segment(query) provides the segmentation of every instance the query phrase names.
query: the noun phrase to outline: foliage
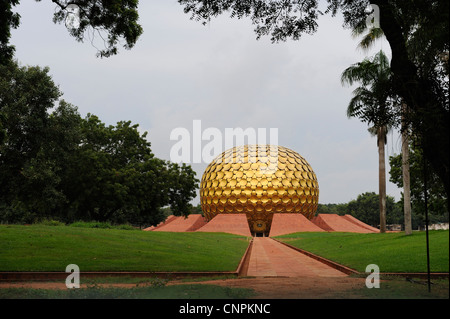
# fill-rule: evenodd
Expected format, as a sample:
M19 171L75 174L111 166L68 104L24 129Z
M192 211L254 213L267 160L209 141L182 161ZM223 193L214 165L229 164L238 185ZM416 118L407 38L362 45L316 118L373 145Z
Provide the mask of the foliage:
M138 21L139 17L137 9L138 4L138 0L117 0L111 1L93 0L79 0L74 2L63 0L51 0L56 6L53 18L53 23L64 23L70 14L69 5L76 5L78 8L79 25L76 29L66 25L68 32L72 36L78 41L83 42L86 38L91 40L96 37L103 43L105 49L98 49L97 56L102 57L107 57L117 54L119 45L121 40L125 40L124 49L132 49L143 30ZM12 59L14 52L14 46L9 44L10 34L11 29L19 28L20 22L20 15L13 12L13 8L19 4L21 0L0 0L0 64L3 64ZM35 0L39 2L42 0Z
M383 51L379 51L374 57L364 59L362 62L356 63L349 67L342 73L341 80L342 84L347 84L352 85L356 82L362 84L353 91L353 97L350 102L347 111L348 117L356 117L378 129L382 127L389 127L393 125L394 112L397 106L395 102L391 97L393 95L392 88L392 76L389 64L389 60Z
M138 0L116 0L112 1L90 0L80 0L75 3L80 8L79 13L80 24L78 28L72 29L68 28L69 33L79 41L83 41L86 37L86 34L90 28L94 37L97 33L99 37L103 39L102 33L106 31L105 49L99 51L97 56L106 57L117 54L117 45L120 39L126 40L124 46L127 50L132 48L143 31L141 26L137 23L139 16L137 10ZM52 0L57 6L54 15L53 21L56 23L62 23L66 18L68 13L67 8L67 1Z
M0 65L12 59L15 49L13 45L9 45L9 40L11 36L11 29L17 28L20 23L20 15L11 11L13 7L19 4L19 0L0 0Z
M39 225L48 226L65 226L65 224L64 223L57 220L51 219L44 219L39 222Z
M410 151L410 157L409 161L410 169L411 198L413 222L413 227L422 226L425 224L425 204L424 167L422 150L411 142ZM448 222L449 213L448 208L448 198L442 182L438 177L431 169L427 162L427 193L429 216L429 223ZM389 157L390 167L390 181L397 185L399 188L403 188L402 167L402 155L398 155ZM403 203L403 196L401 200Z
M319 204L316 214L333 214L342 215L349 214L353 216L367 224L378 227L379 223L379 195L373 192L365 192L357 196L357 198L352 200L347 203L333 204ZM445 205L447 200L442 184L436 176L430 176L429 203L429 220L430 224L444 222L448 222L448 212ZM417 180L414 181L414 194L420 195L413 195L412 216L412 226L414 230L423 227L425 224L423 205L423 185L421 179L422 173L420 168L414 163L414 169ZM393 197L387 195L386 208L387 208L386 219L386 224L399 224L404 225L403 198L396 202ZM402 187L401 155L390 157L391 169L390 173L392 182L396 183L398 187Z
M199 204L196 204L198 205L192 207L191 212L193 214L202 214L203 216L203 213L200 202Z
M335 204L329 203L331 204L318 204L318 208L316 212L316 214L331 214L344 215L347 211L347 203Z
M203 216L203 213L200 202L196 206L189 204L186 210L189 214L199 214ZM172 207L168 206L161 209L165 217L167 217L171 215L178 215L170 208Z
M352 200L347 203L335 204L319 204L316 214L333 214L342 215L349 214L365 223L375 227L379 227L379 195L373 192L365 192L357 196L357 199ZM396 203L393 197L387 195L386 206L387 211L386 216L386 220L387 224L402 224L403 222L402 208L400 206L400 202Z
M111 223L107 222L100 222L92 221L90 222L75 222L70 224L69 226L74 227L92 228L109 229L133 230L137 230L136 228L130 225L125 224L119 225L112 225ZM63 226L61 225L54 225L57 226ZM43 222L39 223L42 224L42 223Z
M316 21L320 13L317 8L319 0L308 0L301 3L297 1L243 1L229 0L211 1L189 0L179 0L178 2L184 6L184 13L191 13L191 18L198 21L202 20L204 25L211 18L222 14L230 10L230 17L241 19L246 16L250 17L252 21L256 26L255 31L258 37L264 36L270 34L273 42L287 39L289 37L295 39L299 39L303 33L311 34L315 32L318 26ZM298 11L302 14L297 15Z
M385 144L387 140L387 134L393 122L393 115L388 114L395 104L391 99L392 75L389 65L389 60L381 49L372 59L366 59L349 67L342 73L341 78L342 84L348 83L350 86L355 82L362 84L353 91L353 96L347 109L347 113L348 117L357 117L373 126L368 129L370 133L377 136L379 163L379 170L380 218L380 232L386 232L386 195L385 150Z
M55 161L47 156L48 142L52 133L49 129L51 120L47 112L61 95L48 73L48 68L32 67L20 67L15 63L10 63L5 66L0 66L0 111L2 115L1 126L4 130L4 139L0 146L0 187L2 191L0 195L0 205L12 218L27 211L30 204L34 207L31 217L36 214L44 216L44 210L54 208L59 202L63 200L62 195L55 186L59 182L56 173ZM26 197L26 202L22 201Z
M368 192L358 195L357 200L351 200L347 205L347 213L364 222L372 226L377 227L380 221L379 216L379 195L373 192ZM401 216L402 212L396 204L393 197L387 195L386 202L386 224L397 224L401 223Z
M138 125L127 121L120 121L115 125L105 125L97 116L89 114L83 119L74 106L62 100L54 107L61 93L48 74L48 68L22 67L12 62L0 68L0 113L4 116L0 119L5 135L0 147L0 219L4 222L22 222L29 223L46 218L54 218L64 222L79 220L96 220L101 222L130 223L137 225L156 225L165 218L161 207L170 206L174 215L189 215L190 201L195 197L198 180L190 166L171 163L155 157L146 138L147 133L140 134Z

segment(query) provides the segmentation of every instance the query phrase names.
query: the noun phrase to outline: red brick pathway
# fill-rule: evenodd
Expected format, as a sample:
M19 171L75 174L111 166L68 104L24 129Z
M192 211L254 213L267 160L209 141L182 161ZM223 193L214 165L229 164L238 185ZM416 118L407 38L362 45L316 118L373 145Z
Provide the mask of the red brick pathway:
M300 277L304 276L313 277L348 277L344 273L307 256L292 249L268 237L255 237L252 248L248 267L247 276L264 277L276 276L283 277Z

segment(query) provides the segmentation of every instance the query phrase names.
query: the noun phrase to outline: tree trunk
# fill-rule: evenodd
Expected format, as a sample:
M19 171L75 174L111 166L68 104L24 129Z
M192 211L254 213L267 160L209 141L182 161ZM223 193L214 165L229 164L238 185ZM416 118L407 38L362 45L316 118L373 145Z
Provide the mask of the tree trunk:
M377 137L378 142L379 164L379 192L380 214L380 232L385 234L386 230L386 184L385 161L385 146L386 132L386 128L387 127L383 126L378 129L378 139Z
M401 26L399 22L395 17L393 6L391 1L387 0L372 0L371 2L379 6L381 16L380 21L380 26L390 45L392 53L391 65L391 69L394 75L396 90L404 99L407 104L410 111L409 116L414 126L412 128L415 134L420 136L423 147L423 156L431 165L436 173L442 181L447 195L450 195L450 180L449 176L450 172L450 113L437 99L433 92L433 86L429 80L420 78L418 74L418 69L409 58L406 46L407 42Z
M405 235L411 235L412 233L411 206L410 191L410 175L409 152L409 141L408 132L405 121L405 118L407 110L407 105L403 102L402 109L403 126L402 129L402 171L403 175L404 207L404 219Z

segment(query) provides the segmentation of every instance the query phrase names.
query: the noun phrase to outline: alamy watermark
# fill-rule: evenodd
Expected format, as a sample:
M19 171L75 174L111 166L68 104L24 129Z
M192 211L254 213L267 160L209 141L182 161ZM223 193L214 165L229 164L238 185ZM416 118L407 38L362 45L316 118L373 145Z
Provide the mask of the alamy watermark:
M366 13L369 13L369 15L366 19L366 28L370 30L370 29L375 28L380 28L380 10L378 6L374 4L369 4L367 8L366 9Z
M68 264L66 268L65 272L71 274L67 276L65 283L67 288L69 289L76 288L80 288L80 270L77 264Z
M380 270L377 264L368 264L366 268L365 272L370 274L366 277L366 279L365 283L367 288L371 289L372 288L380 288Z
M277 147L278 143L278 129L276 128L234 128L225 128L223 133L220 129L213 127L202 129L201 120L193 120L192 130L191 131L186 128L180 127L173 129L170 134L170 140L177 142L171 147L170 154L170 161L177 163L209 163L225 151L239 145L251 144L267 145L267 147L258 147L258 158L265 158L263 153L268 151L272 154L279 151ZM249 162L256 159L256 157L248 157ZM229 157L224 160L231 160L233 157ZM272 158L277 158L277 156L272 156Z
M65 8L67 12L65 20L65 24L68 29L78 29L80 26L80 9L78 5L74 4L68 4Z

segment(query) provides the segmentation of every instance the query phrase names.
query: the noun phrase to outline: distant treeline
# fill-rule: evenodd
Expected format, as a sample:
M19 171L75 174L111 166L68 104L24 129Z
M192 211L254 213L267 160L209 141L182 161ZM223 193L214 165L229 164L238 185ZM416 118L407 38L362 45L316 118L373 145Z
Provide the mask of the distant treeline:
M316 214L336 214L340 215L349 214L362 221L374 227L378 227L380 222L379 209L379 195L373 192L367 192L357 196L357 199L349 201L348 203L330 204L319 204ZM386 222L388 224L397 224L404 225L403 199L396 202L394 198L390 196L387 196L386 207L387 205ZM412 226L414 230L425 225L425 218L423 208L422 206L416 203L413 207L412 212ZM448 222L449 218L448 210L443 209L437 210L433 210L430 206L429 213L429 224Z

